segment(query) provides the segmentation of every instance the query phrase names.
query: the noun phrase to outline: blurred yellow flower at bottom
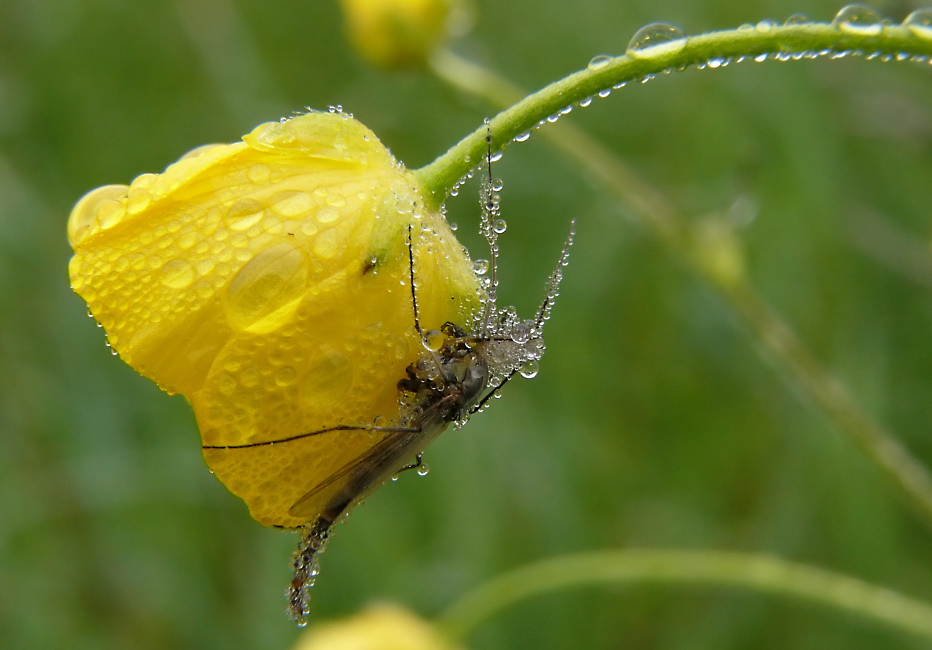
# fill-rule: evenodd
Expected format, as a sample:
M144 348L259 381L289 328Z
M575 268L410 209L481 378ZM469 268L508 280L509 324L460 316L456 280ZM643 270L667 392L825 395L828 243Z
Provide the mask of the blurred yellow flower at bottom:
M430 624L403 608L393 605L379 605L349 618L317 625L303 635L291 650L456 650L458 646L449 645Z

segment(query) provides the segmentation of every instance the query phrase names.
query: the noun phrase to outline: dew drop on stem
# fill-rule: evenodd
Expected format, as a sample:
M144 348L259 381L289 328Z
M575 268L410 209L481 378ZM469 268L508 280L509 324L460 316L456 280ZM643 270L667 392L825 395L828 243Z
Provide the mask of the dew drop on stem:
M637 31L630 40L626 52L628 56L640 58L649 58L677 52L684 48L686 44L686 36L682 30L670 24L657 22L646 25Z
M881 33L883 25L880 18L871 8L864 5L856 4L852 4L844 7L838 12L831 23L838 29L845 32L866 35L875 35Z
M928 8L924 8L916 10L909 14L903 22L903 26L907 28L916 36L925 39L932 40L932 9Z

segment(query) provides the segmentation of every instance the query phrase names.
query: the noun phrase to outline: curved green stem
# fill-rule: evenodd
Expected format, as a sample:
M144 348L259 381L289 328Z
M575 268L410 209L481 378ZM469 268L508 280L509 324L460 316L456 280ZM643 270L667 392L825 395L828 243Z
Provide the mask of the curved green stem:
M545 593L583 586L661 584L676 586L734 587L819 604L911 634L932 640L932 605L845 575L764 555L721 552L658 550L622 550L563 556L532 564L499 576L458 600L438 618L438 626L454 642L462 641L483 621L520 602Z
M834 24L818 23L785 25L781 26L762 23L756 28L728 30L687 37L673 45L642 50L640 55L628 54L610 59L603 64L578 71L521 100L491 120L494 149L501 149L518 135L528 131L573 104L620 84L693 65L738 58L772 55L836 55L856 52L885 57L926 59L932 52L932 38L927 37L930 30L888 25L874 29L844 30ZM414 172L434 209L439 207L452 187L483 159L486 149L486 129L482 127L473 132L431 163Z

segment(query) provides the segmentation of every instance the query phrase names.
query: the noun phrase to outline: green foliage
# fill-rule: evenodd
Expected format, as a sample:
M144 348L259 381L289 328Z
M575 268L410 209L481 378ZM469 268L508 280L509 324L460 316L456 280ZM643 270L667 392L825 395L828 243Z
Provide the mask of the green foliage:
M357 60L343 39L336 7L324 2L8 0L0 8L0 442L0 646L22 648L286 648L298 632L281 615L293 535L260 528L203 466L191 411L105 352L103 337L67 286L65 220L73 202L90 188L158 170L198 143L233 141L259 123L308 107L343 104L412 168L428 163L497 110L450 89L426 72L377 72ZM829 568L932 600L930 531L875 466L763 358L729 304L637 225L538 134L509 150L494 172L505 181L501 294L524 314L532 311L570 217L579 217L577 244L548 333L548 351L537 379L510 384L501 403L430 447L428 478L406 475L358 508L325 556L312 607L319 618L347 614L376 599L397 600L432 616L470 588L512 567L569 552L634 546L759 551ZM932 465L932 364L928 206L932 203L932 94L929 65L848 59L744 64L686 72L627 87L570 116L664 193L691 223L743 212L757 216L741 230L750 281L873 418L885 424L925 465ZM916 647L882 628L784 601L727 590L610 589L552 594L501 614L469 642L472 647L827 648ZM584 67L595 53L621 54L640 25L664 19L692 34L801 12L828 21L840 6L828 3L653 2L482 0L475 32L454 47L530 89ZM469 184L447 207L476 257L482 257L474 185ZM885 8L901 21L903 6Z

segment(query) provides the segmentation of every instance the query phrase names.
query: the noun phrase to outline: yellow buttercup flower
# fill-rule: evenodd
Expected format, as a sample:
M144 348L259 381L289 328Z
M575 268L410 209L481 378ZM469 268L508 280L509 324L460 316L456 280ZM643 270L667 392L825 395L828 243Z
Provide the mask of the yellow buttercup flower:
M423 63L433 50L444 42L465 12L462 6L462 0L342 0L341 4L346 20L347 36L358 52L372 64L382 67L397 67Z
M69 266L72 285L107 332L109 343L129 365L170 392L185 394L195 411L209 466L232 492L243 498L260 523L292 528L306 524L310 513L294 516L288 511L321 481L361 457L378 441L366 425L390 425L399 415L398 381L425 350L413 323L410 260L418 278L417 305L423 330L438 329L447 321L465 323L479 301L479 286L470 261L440 214L426 209L414 176L396 161L370 130L346 114L313 112L280 122L262 124L237 143L198 148L159 174L144 174L127 186L110 185L93 190L79 201L68 220L68 236L75 253ZM267 444L341 426L357 429L307 437L291 445ZM250 446L240 453L224 453L222 448Z
M429 623L400 607L382 604L350 618L318 625L303 636L291 650L455 650L455 646L446 642Z

